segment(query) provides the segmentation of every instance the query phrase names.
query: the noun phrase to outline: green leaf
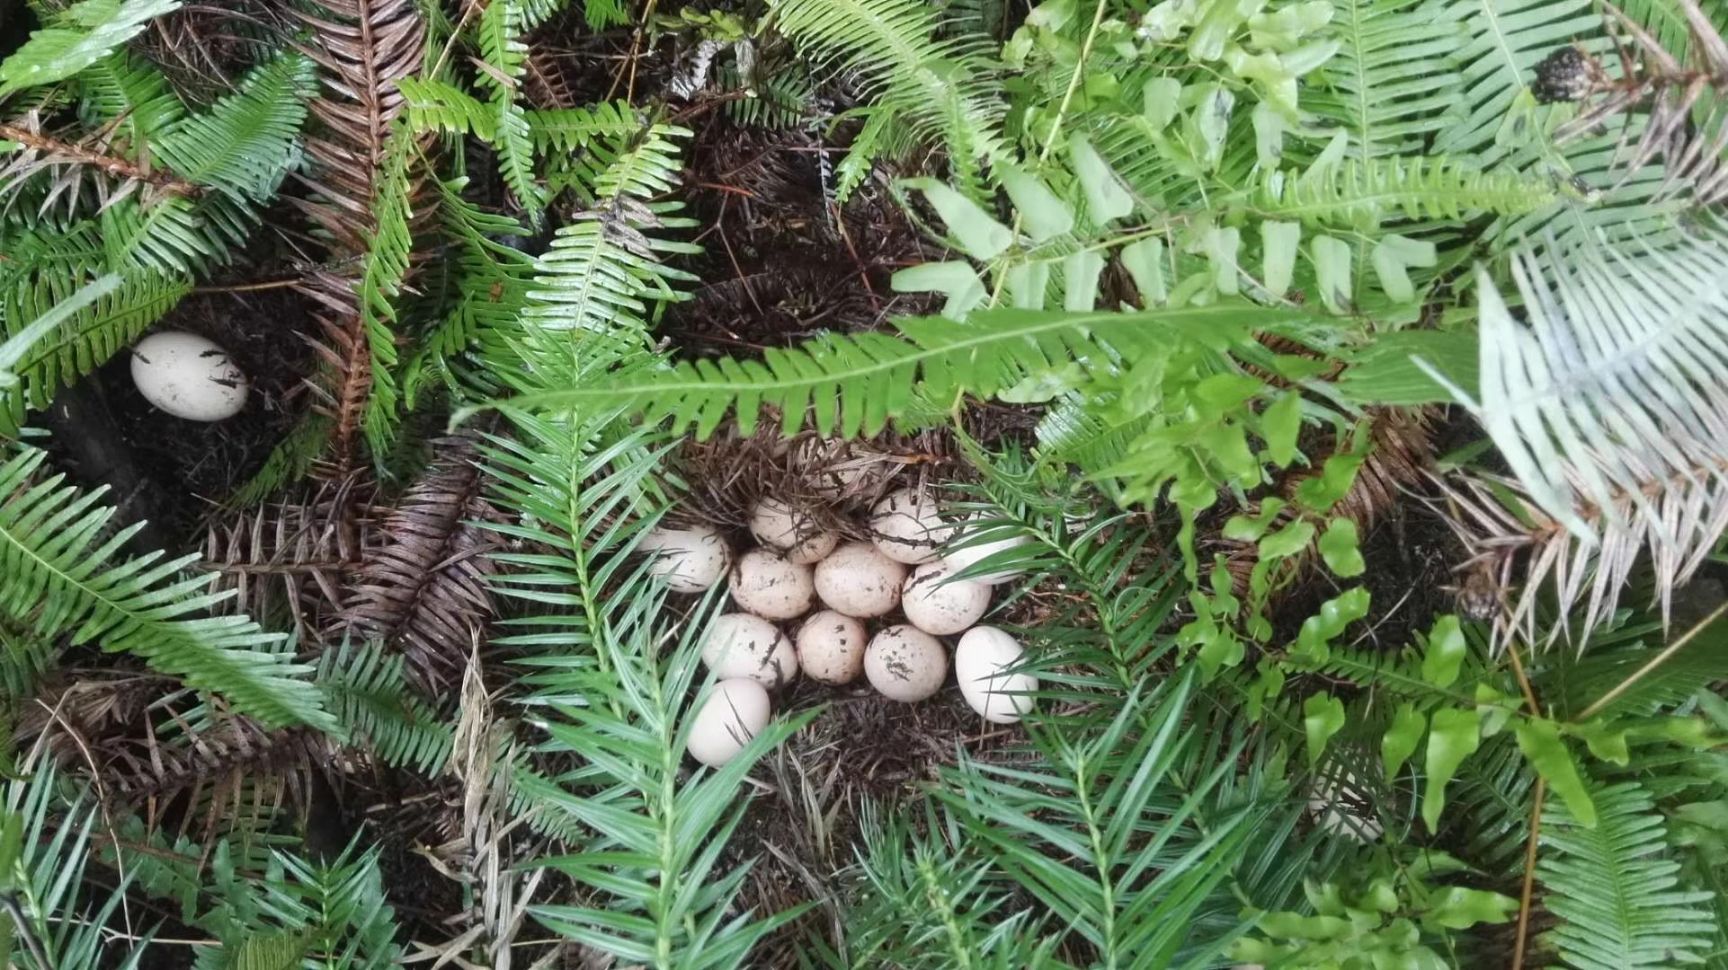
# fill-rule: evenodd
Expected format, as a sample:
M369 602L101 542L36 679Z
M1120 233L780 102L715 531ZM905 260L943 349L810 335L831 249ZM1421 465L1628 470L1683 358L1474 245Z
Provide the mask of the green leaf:
M1119 251L1119 257L1124 269L1128 272L1141 298L1143 307L1149 309L1164 304L1169 297L1164 278L1163 251L1163 242L1156 238L1146 238L1124 246Z
M963 251L973 259L983 261L994 258L1013 243L1013 232L996 220L978 204L940 181L929 178L916 178L904 181L908 187L919 189L941 217Z
M1302 228L1300 223L1267 220L1261 223L1262 244L1264 268L1264 286L1273 297L1281 297L1289 290L1299 249Z
M1094 223L1101 226L1131 213L1134 207L1133 200L1116 174L1083 134L1075 132L1069 136L1068 145L1070 157L1087 202L1088 214Z
M1459 931L1478 924L1497 924L1506 922L1519 908L1518 900L1499 893L1448 885L1429 896L1427 911L1423 915L1423 922Z
M944 294L947 299L941 315L954 319L963 319L968 312L984 303L989 297L988 291L972 264L962 259L938 262L923 263L897 271L891 278L890 285L895 292L934 292Z
M1405 330L1379 336L1357 355L1337 386L1340 393L1353 402L1364 404L1413 405L1452 402L1453 393L1433 378L1423 364L1434 369L1474 399L1480 395L1477 369L1478 341L1474 332L1462 330Z
M78 312L119 287L123 278L117 274L107 274L84 286L17 331L0 345L0 392L7 392L20 385L20 379L13 369L31 350L34 346Z
M1395 710L1391 724L1382 738L1381 745L1383 762L1388 783L1394 780L1409 757L1416 751L1427 728L1426 716L1416 710L1412 702L1406 701Z
M54 26L34 31L25 43L0 63L0 98L27 88L50 84L69 78L100 60L143 31L149 21L180 8L179 0L83 0L64 11L54 22L73 26Z
M1058 196L1041 180L1018 168L1004 165L997 170L1003 185L1021 218L1022 224L1031 238L1040 242L1071 231L1075 223L1075 214L1071 205Z
M1427 683L1443 688L1451 686L1457 679L1467 652L1467 644L1457 616L1449 614L1441 617L1436 621L1428 636L1422 667L1422 676Z
M1561 736L1559 724L1547 719L1520 720L1514 729L1519 748L1538 773L1564 801L1573 818L1586 829L1595 829L1597 822L1597 815L1595 807L1571 753Z
M1261 414L1259 431L1266 444L1267 455L1274 464L1287 467L1295 458L1297 441L1301 426L1302 402L1300 393L1292 391L1283 394Z
M1258 549L1261 560L1270 561L1286 558L1297 554L1308 547L1314 538L1315 528L1313 523L1305 519L1298 519L1290 522L1280 529L1260 541Z
M1352 255L1348 243L1328 235L1318 235L1310 242L1310 250L1316 271L1317 284L1324 306L1336 313L1347 312L1353 305L1353 291L1351 271Z
M1422 803L1422 816L1430 831L1437 831L1445 800L1445 788L1464 760L1478 749L1480 742L1480 721L1476 711L1442 707L1433 714L1426 752L1426 777Z
M1338 518L1331 521L1318 543L1319 550L1325 563L1334 574L1342 578L1351 578L1362 574L1365 570L1365 561L1359 550L1359 536L1355 522L1346 518Z
M1306 749L1309 767L1315 766L1330 739L1344 727L1346 720L1343 702L1327 693L1318 693L1309 696L1304 703L1304 726Z

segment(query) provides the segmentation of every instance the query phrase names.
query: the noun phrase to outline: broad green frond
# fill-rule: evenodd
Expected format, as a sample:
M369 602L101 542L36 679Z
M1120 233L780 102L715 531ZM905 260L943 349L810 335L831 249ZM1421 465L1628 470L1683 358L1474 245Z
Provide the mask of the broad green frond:
M743 434L751 434L763 404L780 410L788 434L808 422L822 434L873 435L910 406L915 393L945 403L965 394L992 395L1022 379L1071 362L1088 369L1106 367L1115 353L1134 354L1186 340L1211 345L1227 344L1253 329L1298 318L1297 312L1224 301L1213 305L1154 311L1069 313L1002 309L976 312L963 323L936 316L895 321L901 337L872 333L821 336L799 348L766 350L762 361L725 358L676 363L669 371L524 396L512 402L517 408L552 409L598 405L625 405L707 437L734 408Z
M108 536L105 528L114 510L99 503L103 494L60 485L60 479L36 480L46 453L23 447L0 467L0 584L0 609L8 619L45 636L65 636L75 643L95 642L110 652L129 652L195 688L221 694L233 708L273 727L301 723L332 730L336 723L324 709L320 692L305 676L311 670L284 651L283 635L265 632L247 616L203 614L227 596L204 593L205 578L179 574L197 555L164 562L159 553L121 560L121 546L137 532L137 525Z
M856 72L866 82L875 98L870 110L879 128L899 120L923 139L944 141L957 182L975 195L982 187L981 169L1007 152L1001 131L1002 106L995 91L992 67L983 56L977 39L940 39L936 8L914 0L775 0L776 27L807 55L840 69ZM859 150L869 151L873 141L854 147L847 164L857 169Z
M313 61L299 54L290 52L251 72L238 92L219 101L209 109L181 120L158 136L151 148L170 168L185 179L256 204L270 200L295 158L293 148L307 113L308 100L315 90Z
M455 85L436 79L409 76L398 80L398 87L404 99L408 128L417 133L442 133L471 134L487 142L493 141L496 134L496 119L490 107Z
M149 21L181 7L179 0L82 0L58 13L47 27L34 31L25 43L0 63L0 99L24 89L50 84L69 78L98 61L144 30Z
M624 101L609 101L584 107L556 109L531 109L526 112L530 136L537 151L544 154L577 152L587 148L598 139L625 140L646 128L645 121L629 103ZM662 132L675 132L677 129L663 128Z
M1361 158L1421 154L1424 139L1458 120L1462 87L1451 58L1467 38L1465 24L1457 19L1457 11L1436 0L1336 0L1331 24L1341 48L1311 79L1324 85L1324 93L1316 97L1314 110L1349 132L1351 156Z
M156 65L129 51L120 50L102 59L80 72L76 79L81 109L92 126L117 122L135 140L148 140L184 117L187 109L169 83L166 76Z
M1471 405L1520 483L1545 514L1565 527L1577 549L1568 553L1564 534L1532 575L1530 587L1537 587L1548 568L1562 578L1562 611L1588 595L1584 632L1608 614L1642 546L1650 550L1665 611L1670 591L1691 575L1728 526L1722 469L1728 459L1720 432L1728 418L1728 282L1722 272L1728 245L1715 233L1690 237L1667 249L1607 244L1520 250L1512 260L1527 325L1516 318L1485 271L1479 274L1481 401Z
M1479 213L1514 215L1534 210L1557 197L1553 181L1509 171L1484 172L1447 157L1347 159L1334 165L1318 165L1298 177L1274 171L1251 196L1253 209L1270 218L1298 220L1310 224L1337 225L1371 231L1393 219L1460 221Z
M1686 890L1678 882L1679 863L1668 858L1667 826L1648 793L1636 783L1627 782L1592 791L1599 816L1595 829L1587 829L1576 822L1560 801L1550 801L1543 814L1540 841L1544 849L1537 867L1545 907L1562 921L1549 937L1566 966L1580 970L1627 970L1631 968L1668 968L1701 963L1714 945L1716 929L1708 892Z

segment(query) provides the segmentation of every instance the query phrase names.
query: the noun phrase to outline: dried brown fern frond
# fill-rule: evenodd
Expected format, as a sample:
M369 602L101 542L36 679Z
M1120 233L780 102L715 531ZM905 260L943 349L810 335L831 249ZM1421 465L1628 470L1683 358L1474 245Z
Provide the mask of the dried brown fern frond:
M0 123L0 138L18 144L0 167L0 198L8 199L6 209L25 194L16 191L21 184L42 174L51 180L38 212L30 215L47 216L58 204L68 216L79 207L87 192L95 204L103 209L137 193L146 198L159 195L197 196L203 187L181 180L165 168L151 168L147 155L137 162L118 154L115 141L123 131L118 118L97 130L72 137L45 129L40 112L33 109L7 123Z
M290 616L301 642L309 643L350 605L353 577L360 571L371 537L370 490L352 479L320 485L304 500L241 511L208 526L202 568L211 573L211 591L236 590L238 594L228 601L232 608L257 617Z
M366 637L380 639L402 654L419 685L434 695L459 683L469 655L495 608L485 579L499 568L489 554L497 547L496 536L475 524L499 518L484 496L485 484L477 463L477 448L472 437L452 437L433 442L436 459L381 523L380 542L368 551L351 603L341 619L344 627Z
M1604 3L1608 32L1615 42L1616 70L1574 46L1557 49L1538 66L1534 91L1546 101L1577 100L1583 103L1579 113L1555 133L1562 143L1601 129L1616 118L1624 117L1621 167L1627 179L1648 163L1660 158L1666 165L1664 193L1672 193L1687 187L1696 203L1707 206L1728 197L1728 168L1723 165L1723 151L1728 148L1728 111L1721 106L1728 93L1728 43L1695 0L1675 0L1688 32L1686 51L1673 53L1655 35L1611 3Z
M1423 482L1434 458L1433 410L1388 408L1370 411L1368 432L1372 445L1350 488L1327 514L1352 521L1362 536L1386 515L1406 491ZM1258 560L1255 543L1221 539L1236 596L1245 596L1250 587L1249 578ZM1309 466L1292 471L1281 478L1272 493L1288 502L1303 482L1319 474L1327 455L1315 455ZM1317 548L1313 543L1283 566L1294 576L1311 567ZM1296 512L1288 504L1278 515L1274 529L1291 519ZM1249 516L1259 515L1259 501L1242 510Z

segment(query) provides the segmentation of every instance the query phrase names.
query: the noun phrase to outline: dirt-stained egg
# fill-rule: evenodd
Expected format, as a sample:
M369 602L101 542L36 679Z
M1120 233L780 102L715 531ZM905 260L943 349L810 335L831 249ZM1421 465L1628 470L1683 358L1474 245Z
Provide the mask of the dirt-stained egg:
M831 610L822 610L810 615L797 630L794 638L801 670L809 678L821 683L838 686L853 682L862 672L863 656L867 640L866 628L862 620Z
M815 591L825 606L849 616L876 617L891 611L899 602L900 592L906 573L906 566L884 555L870 542L845 543L815 567L814 576Z
M1013 723L1031 710L1035 702L1029 694L1040 686L1037 677L1026 673L1003 673L1009 668L1020 665L1024 649L1012 636L995 627L979 626L971 629L961 638L956 648L954 662L957 682L964 698L970 706L987 720L996 723Z
M981 527L974 517L961 526L941 560L950 565L958 572L995 555L1026 545L1030 541L1026 535L1015 533L1004 527ZM1021 570L1006 569L969 578L985 584L995 585L1019 578L1022 574Z
M711 767L719 767L727 763L767 725L771 710L769 695L760 684L747 677L719 680L699 701L689 735L687 750L698 762Z
M756 549L745 553L732 568L729 577L729 588L735 602L747 612L772 620L790 619L805 614L813 603L814 591L812 571L809 566L791 562L773 551Z
M915 565L931 562L938 558L939 548L952 537L953 525L944 522L934 497L925 492L908 488L891 493L876 504L872 511L869 527L873 542L883 554L900 562Z
M831 553L839 541L838 535L823 528L812 515L775 498L764 498L756 503L752 510L749 525L751 533L764 545L779 551L788 561L809 566L821 560Z
M935 635L947 635L959 633L972 627L988 610L992 589L982 582L952 579L956 569L946 563L939 561L916 568L903 585L901 605L908 621L924 632Z
M915 702L929 698L938 692L946 676L948 663L945 650L936 638L910 625L902 624L888 627L879 632L870 640L864 656L864 671L872 687L890 699L905 702Z
M203 337L190 333L170 331L152 334L137 343L131 350L130 372L138 390L151 405L175 417L202 422L215 422L234 416L245 407L250 382L221 347Z
M710 588L726 574L731 558L730 548L718 532L710 528L700 526L685 530L658 528L649 531L639 542L637 549L655 557L649 572L672 591L683 593L696 593Z
M791 641L777 628L766 620L745 613L728 613L715 616L702 642L701 655L704 664L720 679L747 677L768 688L776 688L795 679L799 668L795 649Z

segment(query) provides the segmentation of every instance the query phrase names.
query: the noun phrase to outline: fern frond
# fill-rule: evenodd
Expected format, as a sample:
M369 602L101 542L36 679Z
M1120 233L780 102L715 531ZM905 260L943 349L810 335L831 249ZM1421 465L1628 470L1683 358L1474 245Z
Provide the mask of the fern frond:
M1678 877L1680 863L1664 857L1668 847L1665 822L1648 793L1631 781L1592 791L1599 819L1594 829L1579 825L1560 800L1550 801L1543 813L1540 842L1544 850L1536 870L1544 891L1543 904L1562 921L1549 938L1567 966L1581 970L1618 970L1702 964L1714 944L1717 928L1709 905L1712 893L1681 888Z
M55 83L71 77L105 57L143 31L150 21L178 9L182 4L177 0L83 0L57 12L47 27L34 31L25 43L0 62L0 99L22 90Z
M1464 157L1474 154L1486 165L1509 152L1509 147L1496 147L1497 139L1507 146L1528 145L1545 130L1543 119L1554 112L1553 107L1537 107L1528 87L1537 63L1555 47L1597 33L1600 22L1588 0L1452 0L1446 17L1468 26L1470 36L1454 56L1461 64L1462 117L1437 132L1431 151L1437 154Z
M353 743L363 745L378 762L393 767L406 768L433 778L450 758L453 739L450 727L431 706L409 692L404 673L404 657L387 653L379 645L357 646L346 643L320 657L317 681L326 694L332 715L342 724Z
M0 607L11 620L45 636L67 636L73 643L95 642L112 652L129 652L195 688L221 694L236 709L271 725L304 724L329 730L335 727L316 688L303 675L311 671L283 651L284 637L266 632L246 616L199 616L226 596L201 593L202 577L176 578L193 557L163 561L158 553L116 562L120 548L140 527L133 526L108 537L103 534L114 509L100 505L101 493L60 486L58 478L35 482L46 454L24 447L0 469Z
M1557 246L1516 252L1512 268L1530 325L1519 323L1485 272L1480 277L1481 402L1471 406L1534 504L1555 528L1542 534L1548 547L1532 566L1519 614L1530 617L1535 591L1551 571L1559 579L1560 609L1567 612L1589 592L1581 637L1610 612L1641 548L1649 547L1665 616L1670 592L1694 572L1728 525L1728 457L1717 429L1728 426L1728 400L1714 390L1728 381L1728 354L1722 350L1728 327L1728 284L1721 272L1728 248L1720 236L1707 233L1664 250L1636 250L1602 243L1567 250Z
M1350 156L1364 158L1422 153L1425 139L1456 121L1463 88L1450 59L1465 41L1465 24L1458 19L1458 10L1436 0L1338 0L1331 22L1340 45L1338 53L1308 80L1323 85L1325 93L1313 102L1314 110L1350 133Z
M365 333L372 376L361 423L371 453L379 460L388 453L399 419L400 392L396 373L398 362L397 338L394 326L397 321L396 305L410 270L410 261L414 245L411 174L412 144L404 132L393 136L385 155L385 169L377 184L378 194L373 203L375 229L365 254L358 289L359 324Z
M1264 216L1324 225L1341 225L1371 232L1392 219L1461 221L1481 213L1513 215L1529 212L1553 201L1557 194L1552 181L1508 171L1483 172L1448 157L1347 159L1335 165L1319 165L1297 178L1280 171L1271 173L1253 194L1251 205Z
M296 159L294 148L307 113L307 102L314 92L314 65L304 56L287 53L249 73L237 93L224 98L205 111L183 119L162 131L150 145L158 157L183 178L245 201L261 203L269 200Z
M963 323L935 316L895 321L900 337L874 333L822 336L797 349L768 349L762 361L725 358L677 363L670 371L523 396L511 402L518 408L541 409L616 405L641 410L653 418L669 418L675 428L694 426L699 437L707 437L735 407L742 434L752 434L762 405L779 409L788 434L809 423L822 434L873 435L908 408L915 394L944 403L965 394L989 396L1028 377L1073 362L1084 368L1104 367L1115 353L1130 355L1184 340L1219 346L1240 338L1251 330L1296 318L1295 312L1222 301L1214 305L1142 312L1053 312L1000 309L976 312Z

